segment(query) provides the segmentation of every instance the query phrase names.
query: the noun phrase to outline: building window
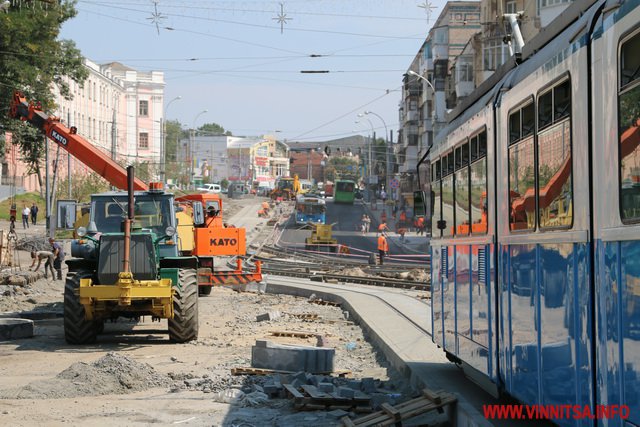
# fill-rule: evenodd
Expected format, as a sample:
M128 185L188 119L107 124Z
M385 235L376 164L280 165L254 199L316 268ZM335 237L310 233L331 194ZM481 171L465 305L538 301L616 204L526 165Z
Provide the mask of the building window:
M138 148L143 149L148 149L149 147L149 138L148 133L142 131L139 135L139 139Z
M507 1L506 3L506 7L505 9L507 14L513 14L517 13L516 1Z
M139 116L146 117L147 117L149 112L148 107L148 101L146 100L142 100L140 101L139 102Z
M510 230L515 231L535 230L535 164L534 141L534 129L535 119L531 122L535 116L534 104L531 102L526 105L517 109L509 114L509 140L508 157L509 163L508 167L509 185L508 193L509 205L509 218Z
M620 49L619 68L618 109L618 121L619 149L620 209L621 217L624 222L637 222L640 218L640 146L638 142L640 135L640 55L640 32L635 34L623 42Z
M486 40L483 49L483 65L485 71L494 71L509 58L509 52L508 47L503 43L501 39L494 39L492 40Z
M539 112L538 130L538 219L541 229L549 228L570 227L572 223L572 171L571 138L571 90L570 81L567 80L538 96L539 110L544 109L544 115ZM547 110L551 105L551 111Z
M462 62L456 65L457 82L473 82L473 64L466 62Z
M539 6L540 8L549 7L565 3L569 3L573 0L539 0Z

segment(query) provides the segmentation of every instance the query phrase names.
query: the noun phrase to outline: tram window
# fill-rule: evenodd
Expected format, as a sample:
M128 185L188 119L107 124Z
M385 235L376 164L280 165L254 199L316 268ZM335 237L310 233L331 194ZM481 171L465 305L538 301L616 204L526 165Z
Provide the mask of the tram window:
M538 194L539 224L542 229L549 228L570 227L572 223L572 189L571 120L567 119L556 123L538 133Z
M568 80L563 83L555 87L553 91L554 95L554 122L559 120L570 115L571 103L571 92L570 81Z
M436 181L440 179L441 175L441 163L439 159L435 161L435 174L433 180Z
M478 149L479 157L485 156L487 153L487 134L485 130L478 135Z
M470 200L471 198L470 214L471 230L472 234L483 234L487 232L487 173L486 169L487 159L484 157L470 165Z
M469 161L469 145L468 143L464 143L461 148L462 149L461 154L462 160L462 164L463 166L468 165Z
M541 129L552 123L552 107L553 103L552 96L552 90L538 97L538 129Z
M447 164L448 158L446 155L442 157L441 162L441 172L440 177L445 177L443 176L447 175L447 169L448 171Z
M454 171L454 155L453 151L448 154L448 159L447 163L448 167L447 170L447 174L452 174Z
M442 237L449 237L453 235L454 231L454 182L453 180L455 175L451 174L442 179L442 218L443 222Z
M470 205L469 196L469 166L464 166L455 172L455 235L468 235L470 232L470 222L469 209Z
M509 149L509 216L510 229L513 231L520 231L533 230L535 226L535 185L534 140L533 135L513 145Z
M441 184L440 180L439 180L432 183L431 192L432 190L432 196L433 206L432 204L431 232L432 237L435 238L441 237L441 231L438 227L438 222L441 221Z
M518 110L509 115L509 143L511 144L516 142L521 139L521 134L520 110Z
M461 168L463 163L462 162L462 151L461 147L459 147L455 149L455 170L457 170Z
M478 138L479 137L475 136L470 140L471 154L471 162L475 161L479 156L478 155Z
M620 168L620 207L622 220L626 222L637 222L640 218L640 111L637 106L640 99L640 57L638 53L640 49L640 34L636 34L623 42L620 51L620 70L618 103L618 120Z
M522 136L523 138L530 135L534 134L535 124L535 112L533 102L522 109Z

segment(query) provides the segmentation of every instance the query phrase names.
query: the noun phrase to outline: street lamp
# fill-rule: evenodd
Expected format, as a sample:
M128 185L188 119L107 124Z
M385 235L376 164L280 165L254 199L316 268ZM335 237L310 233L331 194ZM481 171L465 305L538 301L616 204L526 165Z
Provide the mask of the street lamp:
M195 144L195 125L198 118L209 111L205 109L197 114L193 120L193 124L191 130L191 146L189 149L189 176L190 182L193 182L194 177L193 164L193 151Z
M368 171L368 175L366 178L366 192L367 200L371 200L369 193L370 192L371 176L373 175L372 164L372 154L371 145L373 140L375 140L375 130L373 124L369 118L365 117L363 113L359 113L358 116L364 118L368 122L371 127L371 134L368 141L368 165L367 169ZM355 121L356 125L357 124L361 123L360 119Z
M175 101L181 99L181 96L177 96L169 101L164 108L164 112L162 118L162 124L161 128L162 130L162 134L160 152L160 176L161 182L165 183L166 172L165 174L166 162L166 118L166 113L170 105Z
M374 112L370 111L364 111L365 116L370 114L375 116L381 120L384 126L385 130L385 138L386 160L386 180L385 184L387 193L389 190L390 166L390 155L389 151L390 147L388 138L389 134L387 126L385 120L381 116Z
M428 85L433 91L433 92L437 92L436 91L433 85L428 79L412 70L409 70L407 74L418 78L426 82Z

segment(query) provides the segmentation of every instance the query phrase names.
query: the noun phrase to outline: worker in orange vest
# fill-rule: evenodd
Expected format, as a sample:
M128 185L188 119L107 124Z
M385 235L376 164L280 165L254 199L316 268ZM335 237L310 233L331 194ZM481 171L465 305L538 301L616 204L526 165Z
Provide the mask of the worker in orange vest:
M380 263L380 265L383 265L384 256L388 253L388 244L386 238L385 233L382 233L378 238L378 248Z
M388 228L385 222L383 222L379 224L378 229L378 233L384 234L383 233L388 230Z
M266 212L268 212L270 208L270 206L268 202L267 201L263 201L265 202L262 202L262 209Z
M401 227L405 227L407 219L406 213L403 209L403 211L401 211L399 218Z

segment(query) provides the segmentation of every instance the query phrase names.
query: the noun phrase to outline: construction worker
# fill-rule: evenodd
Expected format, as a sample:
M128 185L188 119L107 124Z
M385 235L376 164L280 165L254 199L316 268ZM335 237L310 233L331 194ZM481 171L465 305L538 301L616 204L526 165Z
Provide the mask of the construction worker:
M51 273L52 280L55 279L55 275L53 266L54 262L54 256L53 252L49 251L31 251L30 255L33 260L29 270L37 271L40 267L43 260L46 260L44 266L45 278L47 278L48 274L47 272L50 271ZM35 265L37 260L37 266Z
M388 251L388 244L386 238L385 233L382 233L378 238L378 248L380 265L383 265L384 256L387 255Z
M268 202L267 201L263 201L262 204L262 209L266 212L268 213L270 208L270 206Z
M405 210L402 210L399 217L400 223L400 227L406 227L407 216Z
M384 232L388 230L388 226L387 228L386 221L385 223L384 221L380 223L378 227L378 233L383 234L384 234Z

